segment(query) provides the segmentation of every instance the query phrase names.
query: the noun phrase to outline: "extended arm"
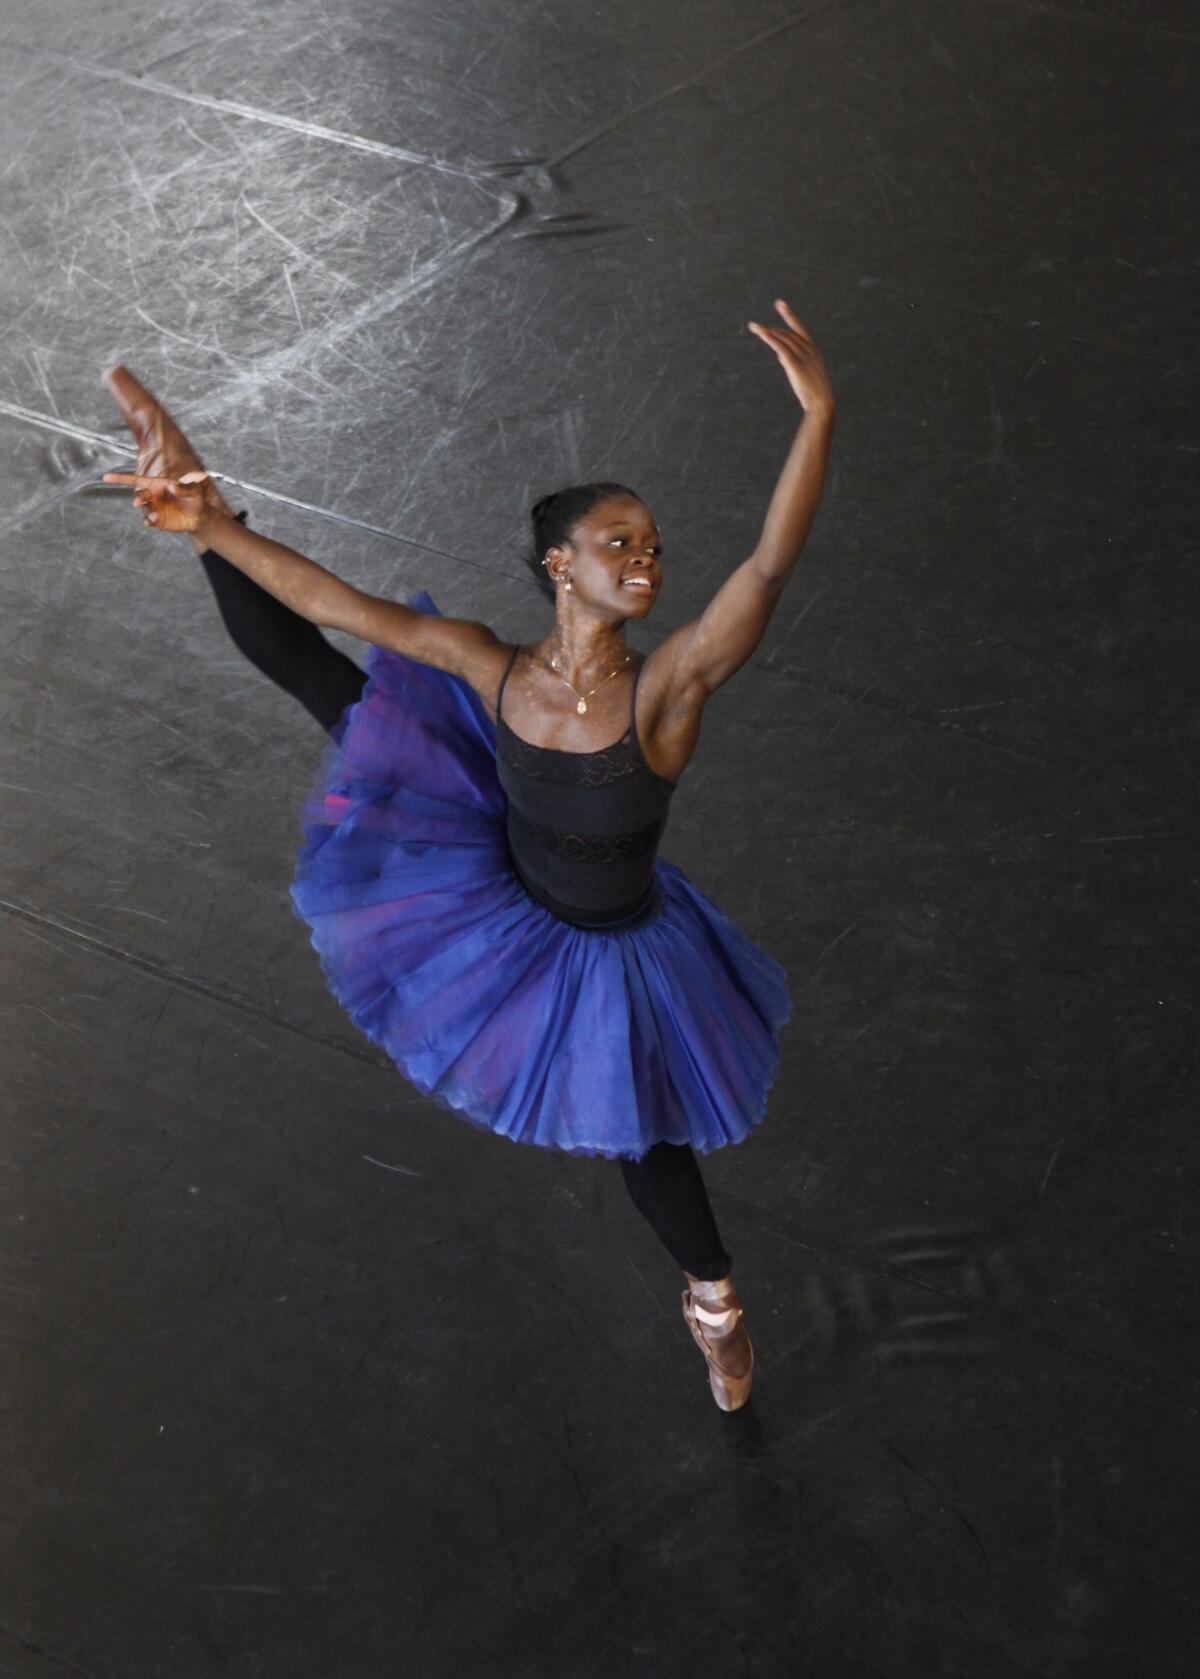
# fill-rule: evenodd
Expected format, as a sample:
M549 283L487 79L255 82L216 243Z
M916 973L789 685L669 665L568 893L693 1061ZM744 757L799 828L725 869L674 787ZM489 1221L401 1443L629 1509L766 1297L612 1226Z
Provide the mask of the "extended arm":
M829 380L811 338L785 302L775 305L788 324L786 328L766 328L752 322L750 329L774 350L805 412L773 493L756 548L722 584L703 613L674 633L663 646L673 665L672 687L679 698L703 699L728 679L746 662L760 642L784 587L807 540L823 490L834 425L835 405Z
M460 676L474 674L477 654L499 644L493 632L483 623L433 615L359 590L304 555L243 526L236 519L204 502L201 471L173 480L130 474L105 473L104 482L131 485L139 491L134 504L146 510L146 523L165 530L186 531L201 548L211 548L297 614L322 627L334 628Z

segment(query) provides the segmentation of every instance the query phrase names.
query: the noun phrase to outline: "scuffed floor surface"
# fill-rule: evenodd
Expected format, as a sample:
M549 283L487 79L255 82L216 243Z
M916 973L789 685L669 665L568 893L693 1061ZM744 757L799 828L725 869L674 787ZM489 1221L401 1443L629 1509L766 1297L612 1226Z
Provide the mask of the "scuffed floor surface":
M1197 1534L1194 468L1196 12L1171 0L633 3L109 5L9 0L0 59L2 796L4 1493L0 1673L18 1679L394 1679L1184 1679L1198 1671ZM679 1310L680 1279L607 1164L522 1150L458 1123L401 1083L330 998L286 890L321 731L231 645L189 545L149 532L100 476L133 460L100 375L122 360L168 403L250 523L379 595L429 588L441 608L529 640L547 616L520 558L530 501L580 476L632 481L661 520L669 582L639 647L695 614L752 545L796 416L774 361L744 329L782 294L813 330L840 400L832 475L811 541L758 655L709 707L702 746L677 795L663 850L789 970L794 1010L766 1125L705 1168L759 1355L753 1404L719 1414Z

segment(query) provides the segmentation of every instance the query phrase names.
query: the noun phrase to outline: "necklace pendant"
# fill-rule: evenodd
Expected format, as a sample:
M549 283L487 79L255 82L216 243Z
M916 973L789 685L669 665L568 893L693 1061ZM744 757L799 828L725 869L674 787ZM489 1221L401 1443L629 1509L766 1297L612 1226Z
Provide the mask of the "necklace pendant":
M587 709L586 700L581 698L578 702L577 707L577 711L580 715L586 713Z

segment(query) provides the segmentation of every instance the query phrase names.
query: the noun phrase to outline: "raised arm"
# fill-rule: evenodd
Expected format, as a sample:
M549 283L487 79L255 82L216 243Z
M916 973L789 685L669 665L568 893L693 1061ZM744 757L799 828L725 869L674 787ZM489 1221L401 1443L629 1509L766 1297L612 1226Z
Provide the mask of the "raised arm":
M251 530L205 502L203 490L204 472L188 472L176 480L131 474L106 473L103 481L136 488L134 505L143 510L145 524L157 529L189 533L202 547L210 547L296 613L320 626L337 629L478 683L493 662L487 656L501 645L489 627L475 621L435 616L357 589L303 554Z
M810 335L784 301L778 299L775 306L786 324L777 328L750 322L748 328L774 351L804 413L771 499L757 545L749 557L729 575L700 616L679 628L655 651L655 658L672 667L669 682L676 704L699 703L735 673L756 650L808 537L822 493L834 425L835 405L829 379Z

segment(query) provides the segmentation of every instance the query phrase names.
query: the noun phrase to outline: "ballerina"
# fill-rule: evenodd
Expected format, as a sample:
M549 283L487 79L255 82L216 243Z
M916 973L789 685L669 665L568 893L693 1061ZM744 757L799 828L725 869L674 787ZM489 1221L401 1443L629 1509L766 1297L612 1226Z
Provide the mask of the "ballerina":
M534 506L531 570L555 606L552 629L534 644L507 645L484 623L444 616L424 591L402 603L363 593L302 554L246 528L167 411L120 365L105 380L139 448L136 473L105 473L103 482L130 487L147 528L189 534L235 644L317 719L330 736L304 814L291 895L334 997L413 1085L456 1114L515 1142L617 1160L631 1198L684 1272L683 1316L706 1361L711 1394L721 1410L737 1410L750 1397L754 1351L696 1155L743 1139L761 1121L779 1057L778 1032L791 1013L785 972L658 850L675 787L694 754L706 702L755 652L808 537L822 494L836 410L829 380L812 338L785 301L775 302L782 324L747 326L774 353L803 412L753 552L727 577L704 610L641 657L625 644L626 623L650 616L668 572L655 518L634 491L610 481L568 487ZM369 643L365 672L326 640L320 627L342 630Z

